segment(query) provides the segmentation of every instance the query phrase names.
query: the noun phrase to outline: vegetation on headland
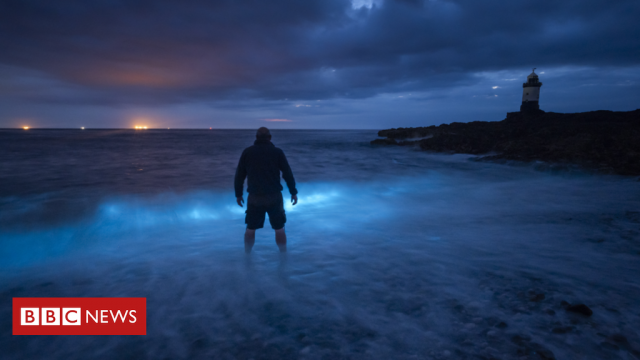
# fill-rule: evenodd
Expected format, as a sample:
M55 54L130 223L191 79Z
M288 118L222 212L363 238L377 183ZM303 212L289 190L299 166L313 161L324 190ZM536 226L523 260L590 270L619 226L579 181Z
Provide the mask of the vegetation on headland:
M599 111L579 113L510 113L505 120L494 122L453 123L436 126L382 130L378 132L379 136L387 138L372 140L371 144L386 145L417 145L422 149L427 151L484 155L481 159L492 160L542 161L554 163L570 163L605 172L626 175L640 175L640 109L627 112Z

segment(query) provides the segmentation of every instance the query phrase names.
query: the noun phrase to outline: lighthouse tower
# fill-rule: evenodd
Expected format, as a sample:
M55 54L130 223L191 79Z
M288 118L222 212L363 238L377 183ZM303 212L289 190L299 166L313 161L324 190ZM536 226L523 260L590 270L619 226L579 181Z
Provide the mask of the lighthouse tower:
M523 84L523 91L522 104L520 108L520 112L540 112L539 104L539 100L540 88L543 84L539 80L538 76L535 72L535 67L531 74L527 78L527 82Z

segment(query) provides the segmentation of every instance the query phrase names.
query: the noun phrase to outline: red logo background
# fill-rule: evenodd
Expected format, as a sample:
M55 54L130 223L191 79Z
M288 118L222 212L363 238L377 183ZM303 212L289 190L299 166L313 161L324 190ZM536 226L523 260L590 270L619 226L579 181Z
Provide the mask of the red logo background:
M13 298L13 335L146 335L146 298ZM21 325L21 308L80 308L80 325L58 325L42 325L42 318L39 325ZM98 324L90 317L87 323L87 310L95 317L97 311L100 316L102 310L107 310L107 323L100 322L105 318L98 318ZM134 317L128 316L122 321L122 316L125 312L135 310L135 322L131 323ZM112 315L117 314L118 309L121 316L114 321Z

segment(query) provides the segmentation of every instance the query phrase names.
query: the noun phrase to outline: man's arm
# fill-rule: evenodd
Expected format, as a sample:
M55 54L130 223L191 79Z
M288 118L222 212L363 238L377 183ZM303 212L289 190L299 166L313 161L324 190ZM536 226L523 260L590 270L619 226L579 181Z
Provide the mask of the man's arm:
M244 181L247 175L245 163L246 156L244 151L240 158L236 171L234 182L235 195L237 199L237 203L242 207L243 198L243 189Z
M279 166L280 171L282 171L282 177L285 181L289 190L289 191L292 196L292 201L294 201L294 206L297 202L297 194L298 192L295 186L295 180L291 169L285 155L284 156L284 152L280 151Z

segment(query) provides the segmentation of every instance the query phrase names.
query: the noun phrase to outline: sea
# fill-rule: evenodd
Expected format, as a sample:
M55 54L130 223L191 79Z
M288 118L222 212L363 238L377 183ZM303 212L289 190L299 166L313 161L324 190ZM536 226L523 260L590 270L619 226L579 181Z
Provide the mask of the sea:
M242 150L254 143L255 130L29 130L0 130L0 359L640 359L640 183L634 178L594 173L542 163L487 163L465 154L436 154L409 147L375 147L368 142L378 137L376 131L272 130L272 142L285 152L297 181L299 203L292 207L286 185L284 190L288 252L280 253L268 222L256 234L256 246L246 255L243 242L245 209L236 205L232 179ZM147 336L12 336L11 304L14 297L145 297L147 301ZM594 313L590 316L567 311L568 304L586 304Z

